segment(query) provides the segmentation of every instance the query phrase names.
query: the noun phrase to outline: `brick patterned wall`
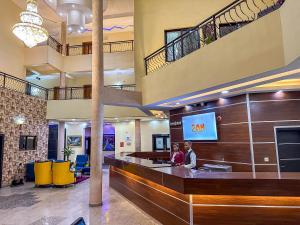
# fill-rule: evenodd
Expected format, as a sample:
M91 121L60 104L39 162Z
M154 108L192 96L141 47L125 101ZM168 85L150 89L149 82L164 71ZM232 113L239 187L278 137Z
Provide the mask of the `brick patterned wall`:
M46 118L46 101L20 93L6 89L0 88L0 133L5 135L4 142L2 185L5 186L9 185L17 171L17 168L20 163L24 166L28 161L41 160L47 159L48 145L48 126ZM19 151L19 139L20 135L28 135L37 136L37 150L31 151ZM18 125L14 123L14 116L23 115L27 119L24 125Z

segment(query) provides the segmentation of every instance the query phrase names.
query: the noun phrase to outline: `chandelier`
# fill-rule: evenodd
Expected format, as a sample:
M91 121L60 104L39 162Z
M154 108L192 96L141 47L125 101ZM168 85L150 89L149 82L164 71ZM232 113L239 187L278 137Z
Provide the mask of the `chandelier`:
M27 47L31 48L35 46L40 43L45 42L48 38L48 33L46 29L42 27L43 21L42 17L38 14L37 5L37 1L35 0L27 0L27 6L26 11L25 11L20 14L20 18L21 22L14 25L13 28L13 33L21 40L22 40Z

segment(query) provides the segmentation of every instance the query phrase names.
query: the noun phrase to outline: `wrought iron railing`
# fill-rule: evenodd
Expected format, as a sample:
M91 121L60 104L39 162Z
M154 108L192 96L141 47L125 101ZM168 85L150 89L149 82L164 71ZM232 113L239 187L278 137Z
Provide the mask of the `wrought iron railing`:
M92 93L92 86L90 85L85 85L87 86L79 87L72 87L60 88L56 88L48 89L48 100L62 100L81 99L91 99ZM135 91L136 84L131 84L129 85L109 85L104 87L114 88L120 90Z
M4 88L21 93L31 96L37 97L46 100L58 100L81 99L90 99L92 92L92 85L87 85L80 87L71 87L61 88L57 87L57 88L48 89L30 82L21 79L2 72L0 72L0 88ZM109 85L104 87L107 87L122 90L131 91L135 91L136 84L130 84L126 85Z
M46 100L48 97L48 90L45 88L40 86L21 79L7 74L2 72L0 72L0 87L15 91L21 93L32 96L40 98Z
M104 53L124 52L129 51L133 51L134 49L134 42L133 40L129 40L127 41L107 42L103 44L103 49ZM90 43L85 43L81 45L79 45L67 46L67 55L70 56L83 55L92 54L92 42L88 42Z
M161 48L151 54L144 59L145 63L146 74L153 72L185 56L236 30L281 7L285 0L236 0L196 26L187 30L187 31Z
M62 44L57 41L57 40L50 36L49 36L47 41L47 45L51 47L52 48L57 51L57 52L62 54L63 48Z

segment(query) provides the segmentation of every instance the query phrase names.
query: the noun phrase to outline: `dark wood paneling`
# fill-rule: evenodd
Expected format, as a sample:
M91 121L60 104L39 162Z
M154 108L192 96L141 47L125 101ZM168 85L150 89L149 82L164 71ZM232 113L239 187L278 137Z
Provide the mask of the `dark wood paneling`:
M194 224L205 225L211 224L224 225L285 225L294 225L299 224L300 216L300 208L283 208L243 207L215 207L195 206L193 208L194 220Z
M276 92L268 93L256 93L250 94L250 98L249 96L250 101L258 101L275 100L279 100L296 99L300 99L300 92L298 91L292 92L294 91L289 91L291 92L284 92L280 93Z
M193 204L207 204L228 205L255 205L276 206L300 206L300 198L298 197L280 197L262 196L264 197L258 196L242 196L220 195L216 196L210 195L193 195Z
M123 162L123 170L127 171L128 172L132 173L138 176L140 176L153 181L154 182L158 184L162 184L163 179L162 178L162 173L159 172L152 169L150 169L146 167L142 167L135 164L130 163L126 162Z
M159 221L164 224L189 224L189 205L176 199L143 185L117 173L111 170L110 173L110 186L115 189L125 197L134 203L147 213Z
M240 95L238 96L237 96L220 100L213 101L207 102L206 101L205 106L192 106L184 107L172 110L171 112L170 110L170 115L172 115L180 113L185 113L197 110L206 109L208 109L214 107L226 106L229 105L244 102L246 102L246 95Z
M235 144L211 143L194 143L193 146L198 157L204 159L219 160L223 161L236 162L251 163L251 161L250 144L241 144L237 143Z
M242 103L244 104L233 105L220 108L213 109L200 111L189 112L181 114L170 116L170 122L181 121L182 117L187 116L201 114L212 112L215 112L217 117L220 116L223 118L217 123L222 124L235 123L246 122L248 121L247 116L247 112L246 103Z
M255 144L253 145L254 153L254 160L256 164L275 164L277 163L276 148L275 143L270 143L272 144ZM269 162L265 162L263 158L267 157L269 158Z
M256 142L275 142L274 129L275 126L294 126L299 125L300 127L300 120L299 122L295 121L290 121L292 122L272 122L256 123L252 123L252 127L253 141Z
M183 142L183 132L181 126L180 128L176 128L176 129L171 127L170 130L171 143L172 142Z
M200 167L207 163L210 164L219 164L232 166L232 171L235 172L251 172L252 170L252 166L247 164L243 164L227 162L226 161L222 162L216 161L211 161L207 160L197 159L197 166Z
M252 121L268 121L289 120L300 120L300 101L291 101L287 100L285 101L280 101L258 102L252 103L250 104L251 108L251 115Z
M258 172L277 172L278 170L277 165L255 165L255 171Z
M249 131L248 124L231 124L233 125L219 126L218 127L218 142L249 142ZM183 134L182 129L172 129L171 127L170 131L172 142L183 142ZM195 142L202 142L200 141L192 141ZM206 141L201 141L204 142Z
M170 152L168 151L164 151L166 152L134 152L129 154L129 156L138 157L136 158L151 159L161 159L166 160L170 159Z

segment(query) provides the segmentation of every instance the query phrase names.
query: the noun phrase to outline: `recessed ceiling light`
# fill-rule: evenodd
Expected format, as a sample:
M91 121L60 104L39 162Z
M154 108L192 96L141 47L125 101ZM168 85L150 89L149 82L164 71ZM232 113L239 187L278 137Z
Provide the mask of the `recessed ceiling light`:
M224 94L228 94L230 92L227 90L225 90L220 93Z

